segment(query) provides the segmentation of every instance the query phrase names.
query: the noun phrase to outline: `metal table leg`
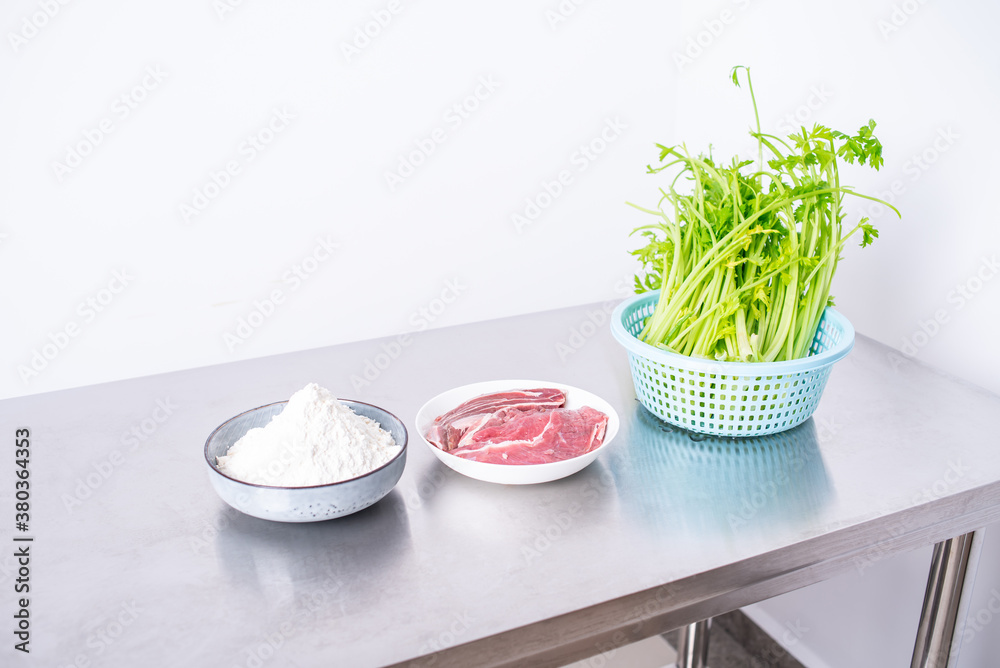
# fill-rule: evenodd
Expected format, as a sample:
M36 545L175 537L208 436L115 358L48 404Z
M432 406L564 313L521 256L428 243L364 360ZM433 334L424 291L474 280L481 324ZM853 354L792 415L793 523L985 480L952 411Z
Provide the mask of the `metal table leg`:
M945 668L956 665L971 595L975 579L984 530L982 529L935 544L911 665L911 668Z
M677 668L707 668L708 647L711 624L711 618L688 625L681 629L677 650Z

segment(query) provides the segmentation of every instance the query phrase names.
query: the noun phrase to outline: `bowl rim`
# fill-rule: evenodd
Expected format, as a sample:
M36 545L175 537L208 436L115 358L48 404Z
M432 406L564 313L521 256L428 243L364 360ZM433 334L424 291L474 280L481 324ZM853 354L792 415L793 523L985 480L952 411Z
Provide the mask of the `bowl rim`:
M626 330L622 320L625 310L638 304L659 301L660 294L658 290L641 293L624 299L613 311L610 324L613 337L630 353L678 369L701 373L745 377L760 377L795 374L799 372L814 371L836 363L850 353L854 346L856 335L855 329L847 317L830 306L824 307L824 317L831 317L843 328L844 334L836 345L818 354L796 359L771 362L741 362L719 361L688 356L658 348L639 339Z
M404 422L397 416L389 411L370 403L347 399L337 398L342 403L358 404L371 407L395 419L401 426L403 430L403 441L400 452L390 460L378 468L356 477L331 483L305 486L274 486L248 482L233 477L221 471L216 463L212 462L208 452L209 445L218 431L233 421L250 413L281 404L287 404L289 400L273 402L246 410L226 420L217 426L209 435L205 442L203 453L204 457L212 472L222 477L239 484L262 489L277 490L298 490L326 488L353 482L372 475L388 467L406 454L408 442L408 431Z
M588 390L560 382L528 380L528 383L535 383L537 387L556 387L565 391L582 392L591 395L607 405L610 410L609 425L614 424L615 430L610 436L606 433L602 442L597 448L571 458L549 462L533 464L502 464L472 460L440 449L429 441L421 430L418 421L421 415L428 406L444 394L480 385L503 383L515 383L507 386L512 389L516 389L518 383L524 383L524 379L497 379L464 384L441 392L428 399L418 410L414 419L414 426L420 439L438 456L445 455L450 458L463 462L473 468L481 467L485 470L526 471L542 472L548 469L556 469L570 467L570 462L578 463L585 457L592 456L593 461L617 435L621 428L621 419L613 405L605 399Z

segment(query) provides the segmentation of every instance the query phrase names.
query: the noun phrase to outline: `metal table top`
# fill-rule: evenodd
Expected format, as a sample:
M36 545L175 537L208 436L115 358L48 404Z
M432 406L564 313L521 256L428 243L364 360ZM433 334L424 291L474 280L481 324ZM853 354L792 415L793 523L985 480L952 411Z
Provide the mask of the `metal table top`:
M12 454L15 427L32 431L32 653L24 656L7 643L1 652L25 666L253 666L520 665L555 666L788 591L1000 520L1000 441L994 428L1000 397L908 360L861 335L851 356L836 365L816 415L791 432L752 440L730 441L693 436L660 423L636 403L624 351L612 339L605 323L611 304L597 304L301 352L0 402L0 422ZM245 516L227 507L211 489L201 448L212 428L241 411L287 397L308 382L319 382L341 397L378 404L401 417L411 432L407 468L397 487L383 501L355 515L319 524L277 524ZM540 378L595 391L617 408L622 430L594 465L567 479L535 486L501 486L467 479L443 466L414 434L413 419L423 401L453 386L499 378ZM0 567L6 609L13 611L14 550L5 548ZM13 476L0 492L13 531Z

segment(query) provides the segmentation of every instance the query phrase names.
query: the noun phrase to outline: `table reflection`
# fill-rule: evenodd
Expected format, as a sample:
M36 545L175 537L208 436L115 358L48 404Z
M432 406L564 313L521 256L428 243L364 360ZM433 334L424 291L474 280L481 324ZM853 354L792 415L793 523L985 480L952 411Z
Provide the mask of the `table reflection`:
M405 558L410 548L410 532L404 502L394 489L390 494L372 506L351 515L316 523L286 523L263 520L237 513L216 538L217 555L223 571L234 585L255 590L263 600L275 605L293 605L308 611L317 606L328 608L334 600L343 613L349 612L349 608L376 594L382 585L374 573L390 571ZM357 577L357 573L372 573L370 577Z
M637 403L631 418L623 420L624 439L630 445L619 452L613 469L629 516L639 518L644 524L670 535L679 531L701 537L751 536L781 526L801 524L816 516L833 496L817 440L815 424L812 418L786 432L751 438L728 438L705 436L664 423Z

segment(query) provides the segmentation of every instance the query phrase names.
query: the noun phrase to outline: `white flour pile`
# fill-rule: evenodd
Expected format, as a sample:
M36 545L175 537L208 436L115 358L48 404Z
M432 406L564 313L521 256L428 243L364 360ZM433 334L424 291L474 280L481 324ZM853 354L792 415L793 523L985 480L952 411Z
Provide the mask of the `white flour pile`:
M264 427L251 429L217 460L220 471L242 481L269 486L300 487L334 483L363 475L387 463L400 452L391 435L371 419L357 414L336 399L328 390L313 383L292 395L284 410Z

